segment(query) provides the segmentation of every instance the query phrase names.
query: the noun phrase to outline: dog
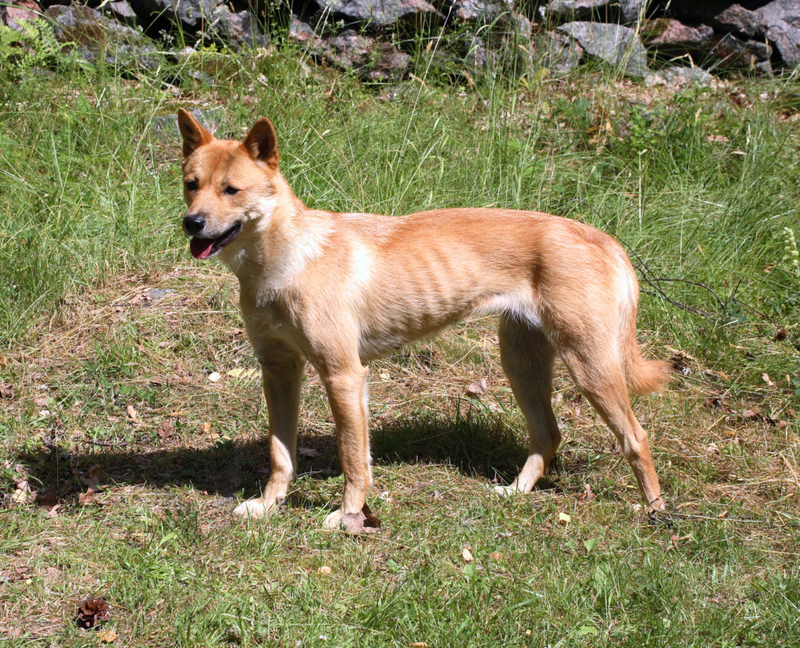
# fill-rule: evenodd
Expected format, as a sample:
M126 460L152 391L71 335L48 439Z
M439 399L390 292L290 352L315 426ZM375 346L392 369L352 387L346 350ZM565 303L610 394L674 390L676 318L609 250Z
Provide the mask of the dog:
M578 387L615 434L634 473L644 500L652 512L665 507L646 435L630 407L629 393L644 394L659 390L668 379L668 363L643 358L635 336L639 289L635 272L622 247L608 235L583 223L543 213L495 209L440 209L399 217L309 210L293 192L280 170L276 131L268 118L258 119L243 142L217 139L182 108L178 114L183 150L184 198L188 209L181 223L195 259L220 258L240 282L240 307L248 337L260 364L269 417L270 477L261 496L241 503L234 514L258 519L277 510L296 474L296 445L301 383L306 360L316 368L331 404L345 484L341 507L327 517L325 525L354 533L375 531L381 524L365 504L372 477L369 442L366 363L476 313L498 313L501 364L529 428L529 455L515 481L498 492L530 492L556 453L561 437L551 403L553 361L560 356Z

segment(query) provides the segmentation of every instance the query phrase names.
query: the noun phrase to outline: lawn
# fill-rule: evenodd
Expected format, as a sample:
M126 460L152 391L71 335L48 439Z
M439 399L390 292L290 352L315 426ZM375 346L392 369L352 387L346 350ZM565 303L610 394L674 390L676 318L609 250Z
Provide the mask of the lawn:
M800 86L794 77L760 80L728 77L709 87L668 88L625 79L606 68L584 69L566 76L492 77L462 87L431 71L395 87L367 86L283 49L246 56L203 51L188 63L212 75L214 82L172 85L162 76L123 78L110 69L82 67L65 58L53 71L0 77L0 636L10 646L709 646L800 646L800 418L800 265L798 261L800 186ZM309 207L395 214L446 206L491 206L549 211L590 223L617 237L631 256L641 283L640 339L649 356L672 359L676 375L666 393L636 400L634 408L649 433L669 510L652 519L641 506L634 477L608 431L559 366L553 402L565 440L550 472L531 495L500 499L488 486L511 481L526 455L525 426L500 369L494 321L486 317L459 324L438 340L419 343L370 366L371 420L375 486L368 501L383 523L382 533L357 538L323 528L323 519L339 502L343 485L330 412L317 374L307 369L300 426L300 476L286 506L271 519L243 523L230 515L237 503L256 494L268 476L267 416L257 367L238 316L236 280L215 262L195 262L178 227L182 215L179 136L174 116L178 108L196 109L219 137L241 137L262 114L276 123L283 173ZM74 622L85 598L103 596L109 604L108 618L95 633Z

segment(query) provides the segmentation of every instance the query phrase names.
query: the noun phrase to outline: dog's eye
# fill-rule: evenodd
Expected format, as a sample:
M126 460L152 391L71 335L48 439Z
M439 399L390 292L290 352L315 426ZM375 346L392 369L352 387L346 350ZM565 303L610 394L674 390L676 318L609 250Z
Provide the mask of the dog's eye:
M239 189L232 186L228 186L224 189L224 193L228 195L234 195L238 193Z
M198 188L198 184L196 180L191 180L186 182L186 188L190 191L196 191Z

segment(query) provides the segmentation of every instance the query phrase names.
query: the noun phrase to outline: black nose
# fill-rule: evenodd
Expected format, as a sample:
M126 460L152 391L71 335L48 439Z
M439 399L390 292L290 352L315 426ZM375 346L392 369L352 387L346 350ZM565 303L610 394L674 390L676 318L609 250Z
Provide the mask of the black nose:
M187 214L183 220L183 227L186 233L193 236L199 234L204 228L206 221L204 216L196 214Z

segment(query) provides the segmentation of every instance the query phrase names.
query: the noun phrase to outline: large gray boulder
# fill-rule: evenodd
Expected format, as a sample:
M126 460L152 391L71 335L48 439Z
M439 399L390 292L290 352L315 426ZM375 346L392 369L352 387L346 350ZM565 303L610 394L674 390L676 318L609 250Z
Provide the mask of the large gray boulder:
M324 11L329 11L336 17L355 22L384 27L395 23L402 18L414 16L427 16L443 18L436 8L425 0L316 0Z
M270 40L268 35L264 34L254 16L250 11L233 12L227 5L219 5L212 14L212 21L209 27L209 33L214 39L236 50L246 47L266 47Z
M140 23L146 29L153 28L157 29L178 26L183 30L193 35L199 32L212 22L214 10L221 2L221 0L130 0L130 5L139 17Z
M455 0L452 5L450 12L462 22L472 24L491 24L505 13L511 12L514 8L514 4L513 0Z
M656 20L648 22L642 32L642 40L648 48L656 50L661 54L669 56L680 56L687 53L706 52L712 49L715 43L714 30L708 25L688 26L674 19L661 18Z
M579 21L561 25L558 30L574 39L588 54L615 66L622 66L626 74L637 77L645 77L648 71L646 49L637 36L634 30L621 25Z
M321 37L307 24L293 17L290 24L289 39L306 47L308 52L315 58L343 70L352 70L363 80L373 82L382 82L402 79L406 75L410 61L410 56L400 51L392 44L352 30L346 30L334 36Z
M45 10L45 16L50 20L56 39L70 47L78 48L88 62L104 61L109 64L134 72L137 67L155 71L163 64L164 60L155 44L141 32L84 5L76 4L71 6L53 5Z
M784 63L791 67L797 67L800 63L800 2L796 0L776 0L755 11L760 31L774 46L778 51Z
M551 0L547 4L539 7L539 12L544 19L555 22L573 20L588 20L597 15L598 11L603 10L606 14L612 4L612 0ZM619 3L613 2L615 11Z
M533 56L540 66L559 74L567 73L577 67L580 63L584 52L581 46L564 34L551 31L544 31L535 35L533 39Z

